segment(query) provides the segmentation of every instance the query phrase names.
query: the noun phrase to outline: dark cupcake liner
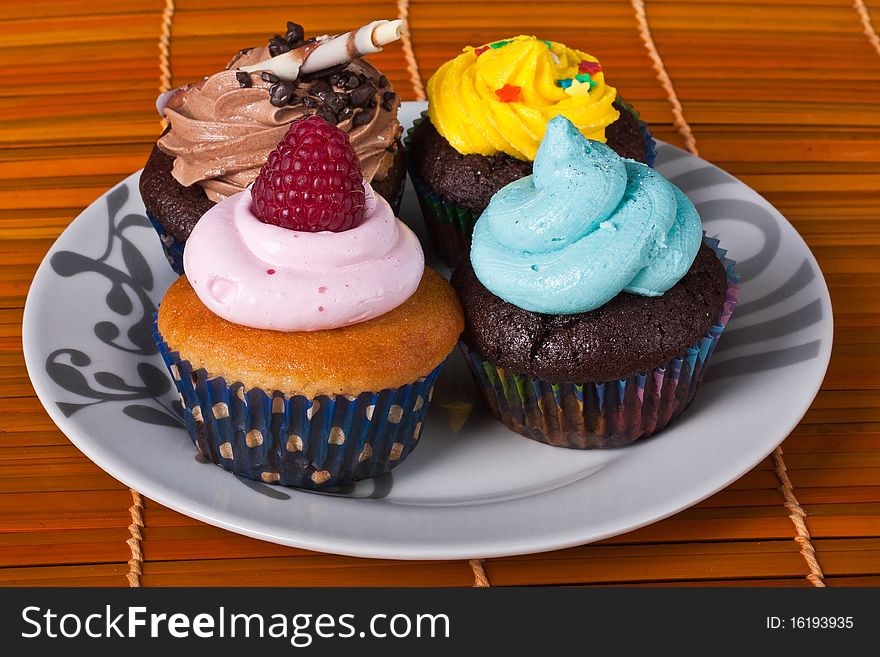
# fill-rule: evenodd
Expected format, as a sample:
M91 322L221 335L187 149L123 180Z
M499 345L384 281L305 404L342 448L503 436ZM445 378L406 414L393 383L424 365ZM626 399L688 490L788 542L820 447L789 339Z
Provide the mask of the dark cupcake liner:
M733 262L714 238L704 238L725 266L728 286L725 303L718 319L708 332L682 354L648 372L609 382L551 383L537 378L511 372L488 361L461 342L461 347L481 394L494 415L509 428L531 439L556 446L578 449L610 448L619 447L659 432L677 417L693 401L709 360L737 302L740 289Z
M158 235L167 261L173 270L179 275L184 274L183 263L183 254L185 243L178 240L168 233L159 221L147 210L146 215Z
M402 387L352 395L322 395L312 398L256 388L246 389L241 382L228 383L223 377L211 377L204 368L194 370L190 362L171 350L160 334L154 320L154 338L180 396L186 428L199 453L214 463L239 476L266 483L310 489L327 488L381 475L402 463L418 443L435 383L444 363L435 368L430 374Z
M419 203L428 234L434 249L447 265L454 266L462 255L470 251L470 241L474 226L481 213L461 206L435 193L426 182L416 173L411 152L413 135L416 128L422 121L429 120L427 111L422 111L420 118L416 119L404 138L404 147L407 154L407 166ZM646 144L646 158L649 166L653 166L656 158L656 144L647 125L642 121L634 108L620 98L626 109L631 112L638 123Z

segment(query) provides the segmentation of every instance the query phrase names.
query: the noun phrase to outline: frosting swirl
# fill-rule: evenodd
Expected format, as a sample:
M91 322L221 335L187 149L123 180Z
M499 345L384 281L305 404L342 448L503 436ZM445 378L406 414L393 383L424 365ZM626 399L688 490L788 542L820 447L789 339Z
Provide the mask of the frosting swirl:
M490 156L505 153L521 160L534 160L548 121L561 113L575 124L585 137L605 142L605 127L616 121L620 114L612 105L616 97L616 89L606 84L601 67L595 57L559 43L539 40L532 36L519 36L479 48L466 47L461 55L443 64L428 81L429 117L438 132L460 153Z
M674 285L689 270L702 240L701 220L695 208L683 192L646 165L621 158L604 144L582 138L573 124L561 116L551 120L535 161L533 174L509 184L496 193L475 227L470 257L477 277L495 295L526 310L550 314L575 314L598 308L623 291L646 296L659 296Z
M302 104L276 107L271 103L268 89L272 85L257 74L250 74L251 86L242 88L236 77L235 68L263 61L271 57L267 47L260 47L234 57L225 70L205 78L202 82L183 87L167 99L162 112L172 128L157 141L160 150L175 157L172 174L184 186L201 185L210 200L217 202L244 189L255 179L270 153L282 139L291 122L316 112ZM383 179L394 161L394 150L402 128L396 118L399 99L396 95L389 111L380 106L372 110L372 116L368 122L356 126L353 115L337 125L349 135L351 143L359 157L366 181ZM382 74L366 61L355 59L348 65L348 71L364 75L375 82ZM328 89L327 83L320 79L298 82L297 91L309 93L320 81Z
M365 183L366 206L363 224L343 232L299 232L260 222L251 210L251 192L247 191L233 195L211 208L197 224L185 245L184 264L187 277L199 298L209 310L229 321L254 328L284 331L310 331L343 327L377 317L402 304L416 291L424 270L424 256L418 240L412 231L395 217L388 203Z

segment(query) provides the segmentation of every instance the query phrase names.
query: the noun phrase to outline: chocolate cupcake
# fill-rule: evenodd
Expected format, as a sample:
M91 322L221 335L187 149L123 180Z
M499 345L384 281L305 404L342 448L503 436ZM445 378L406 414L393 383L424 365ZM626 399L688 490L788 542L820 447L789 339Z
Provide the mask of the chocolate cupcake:
M573 122L585 137L604 142L622 156L653 166L655 141L635 110L618 96L615 88L606 84L601 64L589 54L555 43L524 35L476 48L466 47L461 55L441 66L428 82L428 113L415 123L406 140L409 166L432 242L450 265L467 251L473 226L495 192L511 182L530 174L534 158L548 120L561 113Z
M160 97L158 106L170 125L152 151L140 179L140 189L149 217L158 231L169 261L177 273L182 273L182 247L202 215L216 203L246 188L256 177L267 156L284 135L292 121L316 114L348 133L368 183L397 210L405 181L404 158L400 142L401 128L396 116L400 100L387 78L371 64L352 54L379 52L382 44L396 37L400 22L376 21L346 35L305 40L302 26L289 22L285 36L276 35L263 47L240 50L222 71Z
M462 346L480 390L493 413L514 431L548 444L574 448L617 447L661 431L693 400L707 362L736 302L738 287L731 263L714 240L703 239L700 219L693 205L680 190L643 164L621 158L605 145L584 139L566 118L551 119L531 174L497 192L475 227L470 257L462 259L451 278L466 313Z

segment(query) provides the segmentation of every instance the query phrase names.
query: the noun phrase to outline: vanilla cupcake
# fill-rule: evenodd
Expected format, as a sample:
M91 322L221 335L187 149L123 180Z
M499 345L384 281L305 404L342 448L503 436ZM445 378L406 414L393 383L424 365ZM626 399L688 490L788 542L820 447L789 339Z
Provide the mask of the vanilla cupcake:
M161 303L156 323L156 338L182 399L187 428L199 451L213 462L237 474L263 482L309 488L342 484L381 474L400 464L419 442L434 384L463 327L462 311L453 290L443 278L426 267L418 240L365 181L346 134L317 116L294 123L284 140L271 155L252 189L227 198L204 215L189 238L184 255L187 274L172 285Z

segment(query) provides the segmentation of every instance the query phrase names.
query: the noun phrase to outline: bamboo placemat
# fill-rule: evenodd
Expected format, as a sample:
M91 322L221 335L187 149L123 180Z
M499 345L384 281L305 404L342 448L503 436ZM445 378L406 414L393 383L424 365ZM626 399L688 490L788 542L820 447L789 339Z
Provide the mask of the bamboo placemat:
M880 0L751 0L747 3L670 0L536 3L532 0L493 2L418 0L394 2L257 0L247 5L233 0L54 0L42 3L6 0L0 10L0 333L0 585L472 585L559 584L861 586L880 584L880 389L880 115ZM658 137L698 152L764 194L799 230L819 260L832 294L836 332L831 367L816 402L782 448L724 491L667 520L599 543L545 554L477 562L399 562L337 557L264 543L210 527L137 496L93 465L61 434L41 408L26 377L20 346L21 308L35 268L59 232L95 197L142 165L160 129L152 103L161 84L175 86L220 68L239 47L260 42L293 18L313 32L338 32L377 18L408 14L411 39L374 57L405 99L417 98L422 81L463 46L519 33L537 33L580 47L600 57L616 85L641 112ZM168 69L160 68L160 37L164 32Z

